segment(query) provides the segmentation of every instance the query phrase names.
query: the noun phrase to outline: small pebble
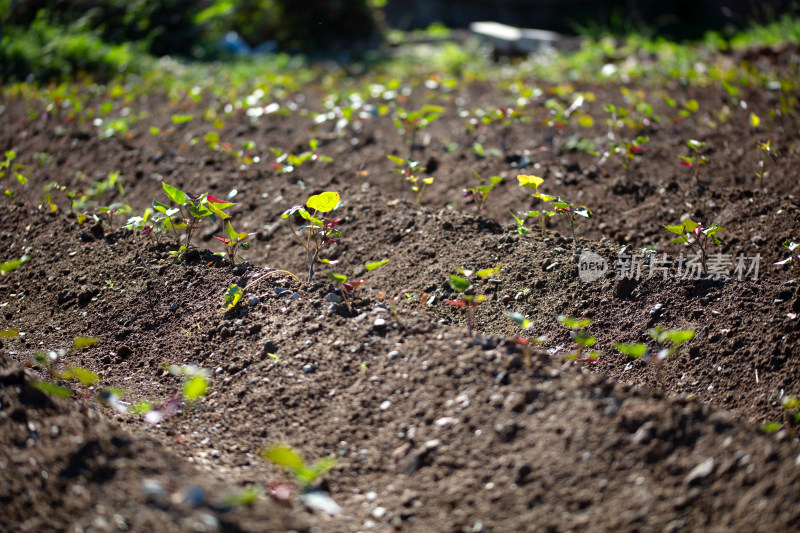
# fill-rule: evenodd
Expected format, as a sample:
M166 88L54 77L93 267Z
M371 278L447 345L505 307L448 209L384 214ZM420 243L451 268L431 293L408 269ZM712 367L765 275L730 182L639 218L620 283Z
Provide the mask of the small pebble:
M371 514L372 517L377 520L380 520L384 518L387 512L387 510L383 507L378 507L374 508Z
M366 501L370 502L374 501L377 497L378 496L376 492L375 491L371 491L367 493L366 492L365 497Z
M341 302L342 298L338 295L334 293L330 293L325 296L325 300L332 303L337 303Z
M309 364L305 364L307 365L303 365L301 369L304 373L310 373L314 371L314 369L313 365Z
M387 410L391 405L391 401L387 400L380 404L379 408L383 411Z
M382 318L378 318L373 322L374 327L378 328L385 327L386 323L386 320Z
M257 305L259 302L260 304L260 298L257 296L254 295L249 297L247 303L252 306Z
M302 297L296 292L295 292L289 297L293 300L298 300Z
M389 361L394 360L400 357L400 352L396 350L392 350L394 351L390 351L387 356L388 356Z

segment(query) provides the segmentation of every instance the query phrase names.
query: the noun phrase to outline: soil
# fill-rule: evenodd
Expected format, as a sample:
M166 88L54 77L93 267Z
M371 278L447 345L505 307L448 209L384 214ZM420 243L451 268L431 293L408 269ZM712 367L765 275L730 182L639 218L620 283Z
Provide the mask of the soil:
M174 126L171 114L198 112L193 99L152 96L128 102L133 113L148 111L126 134L101 139L97 127L44 111L46 100L3 93L0 149L15 149L30 181L2 210L3 261L30 254L31 260L0 280L2 327L21 331L0 346L0 531L794 531L800 519L800 449L792 412L781 408L785 398L800 396L800 302L792 269L774 264L788 255L781 243L800 234L797 102L787 93L743 85L735 97L717 84L694 88L677 82L667 87L637 86L662 118L638 129L615 129L616 135L651 138L626 172L615 158L600 166L597 156L568 149L580 137L604 146L604 104L628 105L619 85L556 87L540 84L543 93L526 110L533 118L545 116L544 100L554 95L569 106L575 89L596 95L584 108L596 121L590 129L571 125L554 133L539 120L512 124L507 153L476 157L471 142L499 148L499 136L490 127L466 134L456 110L513 104L515 98L499 84L467 83L452 92L415 85L405 105L442 104L446 113L417 136L418 146L407 147L387 116L376 116L336 134L330 121L316 126L310 113L229 115L220 131L221 142L254 141L260 161L247 166L201 141L211 126L199 119ZM100 206L123 200L140 213L155 199L166 202L160 182L225 198L236 188L231 217L237 230L255 234L245 262L233 267L219 257L221 225L204 221L184 262L173 263L174 237L140 238L141 256L132 233L118 221L78 218L61 195L57 214L38 204L41 187L55 180L71 190L84 190L113 171L120 171L125 197L115 188L96 199ZM280 214L313 194L331 190L341 193L339 243L322 249L337 264L320 264L311 282L305 282L308 268L304 252ZM683 218L724 226L719 258L756 258L760 269L692 279L677 276L681 248L662 227ZM277 496L292 478L260 456L266 445L286 442L310 460L334 456L338 465L313 485L342 507L334 516L309 506L294 485L289 501ZM164 365L196 365L210 371L209 393L154 425L137 414L117 412L99 399L99 388L119 388L124 402L175 406L182 379L164 370ZM575 243L565 217L548 218L545 238L533 218L522 236L510 214L539 206L515 178L520 173L542 176L542 191L587 205L594 215L578 229ZM655 326L697 332L684 349L665 361L633 360L615 350L613 343L646 341ZM81 366L102 376L95 389L71 383L75 393L65 400L30 386L37 379L67 384L33 361L38 351L65 349L52 369ZM503 269L473 290L490 298L477 306L470 324L447 282L449 273L498 266ZM576 347L558 315L589 318L601 357L589 362L564 358ZM386 154L419 159L436 178L418 204ZM279 173L266 146L302 153L314 137L333 162L306 162L290 173ZM462 190L477 185L472 171L506 178L490 194L481 213ZM689 139L703 140L708 161L696 173L678 164ZM328 271L367 280L348 307ZM581 258L589 250L607 261L608 270L592 281L581 280ZM761 155L755 144L769 140L778 155L762 184L755 177ZM265 487L266 495L249 505L229 505L224 499L251 484ZM320 110L321 89L312 86L280 101ZM785 67L770 51L750 51L747 59L769 73ZM625 280L615 269L629 253L644 266L641 277ZM223 295L232 283L245 289L239 306L223 314ZM700 110L686 118L664 102L664 94L681 103L696 98ZM103 342L83 349L70 348L78 336L97 336ZM650 275L650 262L665 255L668 275ZM511 311L530 317L524 331L506 316ZM384 259L389 263L368 273L363 264ZM767 421L782 424L776 433L760 430ZM518 339L547 338L533 349ZM750 112L762 118L758 128L749 123Z

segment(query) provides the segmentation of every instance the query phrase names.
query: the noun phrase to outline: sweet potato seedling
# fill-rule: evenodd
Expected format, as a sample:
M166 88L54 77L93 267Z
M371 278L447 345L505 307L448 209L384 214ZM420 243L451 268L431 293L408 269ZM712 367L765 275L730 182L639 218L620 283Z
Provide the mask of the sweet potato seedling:
M770 159L776 162L779 156L771 147L771 141L767 140L766 142L757 143L757 147L760 151L761 156L758 165L756 176L759 180L759 188L763 189L763 178L767 177L769 171L765 169L767 159Z
M539 199L541 203L541 210L531 210L521 214L526 217L531 218L539 217L541 222L542 237L546 236L545 218L551 217L555 215L555 211L550 211L545 209L546 203L556 200L556 197L539 192L538 187L542 184L544 180L538 176L530 175L518 175L517 177L519 186L534 189L533 197ZM523 234L529 232L524 229L524 221L512 213L512 217L517 221L518 227L518 233Z
M338 284L341 290L342 298L349 309L350 309L357 292L360 287L365 283L366 279L350 280L349 281L347 276L333 273L328 273L327 276ZM385 264L390 260L386 259L384 260L365 264L365 267L368 272L377 269Z
M229 220L228 220L224 230L226 237L213 236L214 238L222 242L225 247L225 252L214 254L216 255L226 257L232 266L236 264L237 261L242 259L237 250L249 250L250 245L246 240L252 235L248 233L235 231Z
M5 152L5 160L0 161L0 172L2 172L5 183L5 187L4 194L12 201L16 201L16 196L10 186L11 178L12 174L17 181L22 186L26 185L29 180L18 171L23 169L24 165L12 162L17 158L16 152L12 150Z
M319 256L321 249L325 244L336 243L335 237L341 237L341 233L336 227L341 220L330 220L317 218L317 213L329 213L338 207L340 197L339 193L328 191L320 194L311 196L306 202L306 206L314 211L310 213L304 206L295 206L283 213L280 218L289 220L290 228L292 232L305 251L308 259L309 268L308 283L313 277L315 264L320 260ZM292 223L292 218L303 220L307 223L295 229ZM300 233L306 230L306 239L302 238Z
M525 359L525 366L530 369L533 363L532 357L533 353L532 346L546 341L546 337L542 336L531 338L514 335L512 340L521 350ZM525 331L533 326L531 320L520 313L514 312L507 312L506 314L511 321Z
M434 177L420 178L417 174L426 172L426 168L421 166L418 162L411 159L405 159L387 154L387 158L400 167L394 171L411 184L411 189L416 195L416 201L417 205L421 205L421 198L425 188L434 182Z
M679 164L688 168L692 169L693 175L693 180L697 183L698 175L698 170L699 166L707 164L709 159L702 152L702 148L707 144L704 142L692 139L692 140L687 141L687 145L690 149L693 155L685 156L679 156L680 160Z
M504 179L500 176L492 176L488 180L483 179L477 171L473 170L473 174L480 184L476 187L464 190L465 193L464 198L471 198L476 205L478 214L481 214L487 198L489 194L497 184L501 183Z
M566 200L560 198L553 203L557 213L566 216L569 222L573 238L573 245L577 247L577 238L575 232L576 228L575 224L577 217L581 217L588 219L592 217L592 212L585 206L581 206L579 207ZM582 224L579 224L578 227L579 229Z
M561 315L556 318L563 326L570 330L570 334L573 341L578 345L577 349L563 356L563 359L587 363L594 363L601 357L603 352L590 349L595 345L597 341L596 337L590 336L585 330L593 321L587 318L582 319Z
M154 209L165 216L163 222L165 227L174 231L178 237L179 250L170 252L175 261L181 261L188 250L193 236L200 222L204 219L208 218L215 222L219 219L224 220L230 217L221 210L231 207L234 203L222 201L212 195L205 193L199 196L193 196L162 181L162 188L166 194L178 207L171 207L154 200L153 205ZM176 230L184 230L185 244L181 245L181 239ZM175 216L179 217L178 221L173 220Z
M303 489L306 489L322 476L336 467L336 459L329 457L323 457L314 463L310 463L306 461L302 454L287 445L281 444L275 444L262 450L261 454L265 459L289 472Z
M448 305L464 308L466 313L468 333L469 337L473 335L473 326L475 309L478 304L488 299L487 295L476 295L472 293L475 287L471 281L473 273L482 280L487 279L501 271L502 265L497 265L496 267L483 269L476 272L463 269L459 270L460 276L451 274L448 279L448 283L451 289L460 294L459 299L452 299L445 301Z
M718 245L723 245L722 240L717 237L717 233L724 231L717 223L707 227L688 219L679 225L663 226L668 231L680 236L670 241L672 243L682 243L687 245L694 251L699 254L701 259L702 271L704 275L708 273L707 264L708 251L711 244Z
M664 330L659 326L648 332L655 343L655 348L651 349L649 345L645 343L641 343L627 344L618 342L614 343L614 347L623 354L634 359L641 359L647 362L654 361L664 361L670 359L680 351L682 345L694 338L696 332L692 329L680 330Z

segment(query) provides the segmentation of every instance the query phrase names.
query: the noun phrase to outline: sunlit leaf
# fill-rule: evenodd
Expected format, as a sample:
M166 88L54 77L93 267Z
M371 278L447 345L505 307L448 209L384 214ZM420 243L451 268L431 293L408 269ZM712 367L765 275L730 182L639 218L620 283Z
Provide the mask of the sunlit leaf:
M451 288L458 292L463 292L470 288L471 284L467 279L451 274L448 282Z
M69 371L73 377L80 381L82 385L87 386L91 386L100 380L100 376L84 368L75 366L70 366Z
M617 342L618 343L614 343L614 347L623 354L633 358L640 358L644 356L647 352L648 348L646 344L642 343L630 344L621 343Z
M307 207L323 213L332 211L338 206L340 198L340 193L328 191L320 194L311 196L306 203Z
M27 380L26 383L30 386L46 393L65 398L70 397L72 393L71 389L63 387L47 382L31 380Z
M389 259L386 259L381 261L369 263L366 264L365 267L368 271L372 271L385 264L388 263Z
M274 464L290 470L295 471L301 468L305 465L305 461L301 455L289 446L283 445L274 445L262 451L262 456Z
M15 270L30 260L31 256L26 255L18 259L4 262L0 264L0 274L4 275L11 272Z
M590 325L593 321L587 318L581 319L561 315L556 318L561 324L570 329L575 330L579 330L584 328Z
M82 349L88 347L94 346L102 341L102 339L98 337L76 337L73 342L73 346L77 349Z
M241 299L243 291L239 286L234 284L235 285L231 285L224 295L224 304L225 306L222 310L223 313L229 311L235 307Z
M186 381L183 387L183 397L191 401L196 399L203 395L207 394L208 388L208 384L206 378L201 375L197 375Z
M19 336L19 330L14 328L9 328L4 330L0 331L0 338L15 338Z

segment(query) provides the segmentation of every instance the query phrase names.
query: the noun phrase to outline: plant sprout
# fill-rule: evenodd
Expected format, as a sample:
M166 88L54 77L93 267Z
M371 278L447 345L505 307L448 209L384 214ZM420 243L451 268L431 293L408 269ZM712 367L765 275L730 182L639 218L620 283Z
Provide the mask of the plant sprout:
M716 234L725 230L715 223L709 227L705 227L700 223L687 219L680 225L663 226L668 231L680 236L670 241L672 243L681 243L685 244L700 255L703 274L707 274L707 261L708 251L710 244L719 245L723 244Z
M188 194L168 184L162 182L163 189L166 194L178 207L170 207L154 200L153 207L165 216L163 221L166 228L174 231L182 229L186 237L186 245L180 245L180 236L178 242L179 250L170 252L176 261L182 260L190 245L193 236L199 224L203 219L208 218L216 222L218 216L222 221L230 217L221 210L231 207L235 203L225 202L209 194L203 194L196 197ZM180 221L176 222L173 217L180 214Z
M446 300L446 303L453 306L465 308L467 317L467 327L469 336L473 336L473 325L475 309L478 304L489 298L485 295L466 294L474 288L470 279L473 273L483 280L484 280L500 272L502 265L497 265L496 267L483 269L476 272L469 270L462 269L458 271L462 276L449 274L448 285L461 296L457 299Z
M235 265L237 260L241 260L241 255L236 256L239 249L246 250L250 249L250 244L246 240L252 235L244 232L240 233L234 230L229 220L224 229L226 237L222 237L214 236L214 238L222 242L225 246L225 254L219 253L215 255L226 256L231 265Z
M272 463L288 471L303 488L306 488L313 483L320 477L335 468L336 462L335 458L323 457L313 464L306 461L302 454L298 452L288 445L280 444L275 444L262 450L261 455Z
M479 186L469 189L464 190L465 194L464 198L472 198L477 207L477 214L481 214L487 198L489 194L497 184L501 183L504 179L500 176L493 176L489 178L488 183L483 179L477 171L473 170L473 174L479 182Z
M628 344L619 342L614 343L614 347L623 354L635 359L642 359L648 363L652 360L661 361L668 360L677 354L683 344L693 339L695 335L694 329L680 330L663 330L658 326L649 332L650 336L656 344L655 349L651 350L650 346L645 343Z
M405 159L387 154L387 158L402 168L395 170L395 172L406 179L411 185L411 189L416 195L416 199L417 205L421 205L421 198L425 188L434 182L434 177L420 178L416 174L423 173L427 170L417 162L411 159Z
M340 286L342 297L349 309L360 286L361 286L365 283L365 279L349 280L347 276L333 273L329 273L326 275ZM365 264L366 271L372 271L386 264L390 260L386 259L384 260Z
M601 357L603 352L589 349L597 343L596 337L589 336L585 330L593 321L587 318L582 319L560 315L556 318L563 326L570 330L572 340L578 345L577 349L562 357L566 360L572 360L590 363L596 362Z
M760 151L761 157L758 164L758 171L756 172L756 176L759 180L759 188L763 188L763 178L768 175L769 171L765 170L766 161L771 158L774 162L778 159L779 155L771 149L771 141L767 140L766 142L758 143L757 147Z
M701 150L707 143L696 140L687 140L687 145L694 155L686 156L678 156L681 160L680 165L693 169L693 179L697 182L698 174L698 169L700 165L708 164L708 158L703 154Z
M533 197L538 198L541 202L541 209L528 211L521 214L527 217L540 217L541 224L542 236L546 237L545 218L555 216L555 211L549 211L544 209L546 203L557 199L556 197L545 194L538 191L538 187L542 184L544 180L538 176L530 175L518 175L517 177L519 186L534 189ZM512 213L512 217L514 217L518 224L518 232L522 234L527 233L524 229L524 222Z
M556 212L565 216L568 218L573 238L573 242L574 246L577 246L577 238L575 232L575 221L578 216L588 219L592 217L592 212L585 206L576 206L570 202L559 198L558 200L553 202ZM582 225L581 223L578 228Z
M306 206L314 211L310 213L302 206L295 206L281 214L281 219L289 219L290 229L305 250L307 255L309 266L308 283L312 280L314 272L314 265L318 262L321 249L325 244L336 242L334 237L340 237L341 233L336 228L340 220L329 220L316 218L318 213L329 213L338 207L340 197L339 193L327 191L320 194L311 196L306 202ZM292 218L298 218L306 221L306 224L295 229L291 222ZM304 240L299 233L304 230L308 233Z
M16 152L12 150L9 151L5 152L5 160L0 162L0 171L4 175L5 183L5 195L13 201L16 201L16 197L11 189L9 185L11 176L13 175L19 184L24 186L28 182L27 178L17 171L24 168L24 165L13 163L17 156Z

